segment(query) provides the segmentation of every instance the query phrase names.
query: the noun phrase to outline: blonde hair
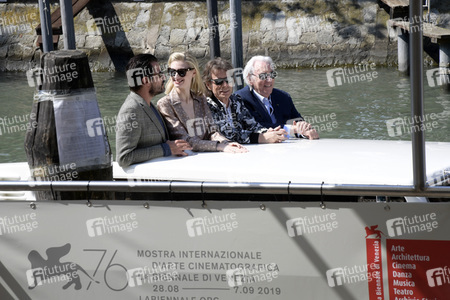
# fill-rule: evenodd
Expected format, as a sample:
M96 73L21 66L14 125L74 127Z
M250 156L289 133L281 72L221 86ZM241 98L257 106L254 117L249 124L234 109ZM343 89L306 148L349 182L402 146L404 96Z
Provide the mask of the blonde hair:
M168 66L170 66L172 62L177 61L182 61L187 63L190 68L194 68L196 72L192 80L190 88L191 92L196 96L203 96L206 91L201 76L198 63L195 57L188 53L174 52L176 53L171 54L168 61ZM169 94L173 90L174 86L173 82L171 77L170 77L166 86L165 94Z

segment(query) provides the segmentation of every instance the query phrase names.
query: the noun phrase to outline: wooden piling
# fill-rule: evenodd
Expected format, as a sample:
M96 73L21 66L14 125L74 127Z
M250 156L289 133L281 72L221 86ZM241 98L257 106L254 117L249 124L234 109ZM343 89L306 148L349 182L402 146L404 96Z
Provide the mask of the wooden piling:
M88 57L84 52L76 50L60 50L45 53L41 59L41 64L36 73L36 81L39 87L35 101L32 106L32 114L36 115L35 123L27 133L25 141L25 150L33 179L37 181L97 180L112 180L111 152L105 129L95 132L94 137L90 140L89 130L93 131L88 125L92 120L97 121L103 126L95 95L94 86L88 62ZM45 191L36 193L36 200L70 200L93 199L113 199L113 194L106 192L89 193L85 192L58 192ZM77 110L67 109L75 106Z
M449 91L450 91L450 41L446 40L446 41L441 42L439 46L439 55L440 59L439 61L440 77L440 81L444 90Z
M409 60L410 62L409 55L410 57L409 48L409 34L407 31L397 27L398 35L398 70L402 73L409 75L409 64L410 66Z

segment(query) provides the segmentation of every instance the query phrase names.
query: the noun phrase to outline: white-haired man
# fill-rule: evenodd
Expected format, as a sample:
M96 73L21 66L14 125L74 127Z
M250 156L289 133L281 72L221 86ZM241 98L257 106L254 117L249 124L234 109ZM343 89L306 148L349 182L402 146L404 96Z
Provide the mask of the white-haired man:
M257 122L268 128L275 128L278 126L284 127L289 133L293 134L311 139L315 139L319 138L317 131L311 127L311 124L305 122L295 106L290 95L287 92L274 88L275 79L278 72L274 71L274 64L271 58L266 56L254 56L248 62L244 69L243 75L247 86L235 93L242 97L245 105ZM292 122L291 127L285 125Z

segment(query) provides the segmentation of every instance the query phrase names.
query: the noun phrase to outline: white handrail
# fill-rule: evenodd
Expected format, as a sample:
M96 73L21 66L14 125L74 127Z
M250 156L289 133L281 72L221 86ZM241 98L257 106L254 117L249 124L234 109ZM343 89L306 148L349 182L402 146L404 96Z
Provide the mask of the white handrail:
M402 197L406 196L427 197L450 197L450 187L444 186L436 186L428 187L422 191L417 191L414 186L404 185L386 185L348 184L338 185L325 183L321 184L281 183L235 183L231 184L227 182L189 182L175 181L157 182L101 181L59 181L55 182L43 181L2 181L0 184L0 190L5 191L19 190L30 191L68 191L97 192L101 191L122 192L176 193L239 194L268 194L291 195L319 195L352 196L397 196Z

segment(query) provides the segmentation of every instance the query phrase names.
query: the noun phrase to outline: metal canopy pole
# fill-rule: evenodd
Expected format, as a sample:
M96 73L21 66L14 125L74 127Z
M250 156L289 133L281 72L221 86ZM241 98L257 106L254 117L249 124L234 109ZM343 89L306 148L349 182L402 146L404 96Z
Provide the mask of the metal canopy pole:
M73 16L72 0L60 0L60 6L62 25L63 34L64 42L64 48L67 50L76 50L75 36Z
M243 68L243 54L242 31L242 19L241 4L241 0L230 0L230 15L231 37L231 50L232 64L235 69L239 68ZM236 90L243 88L243 83L237 80L235 80L236 83L233 88Z
M209 29L210 52L210 58L213 59L220 56L220 41L218 15L218 9L217 0L207 0L208 23Z
M411 115L413 122L411 129L412 139L413 173L414 188L418 191L424 191L426 182L425 147L424 117L423 96L423 21L423 13L422 0L410 0L410 6L409 10L410 18L410 60L411 68L410 66L411 100Z
M42 38L43 52L46 53L54 50L53 45L53 37L51 19L50 10L50 6L49 1L43 0L39 0L40 21L41 23L41 34Z

